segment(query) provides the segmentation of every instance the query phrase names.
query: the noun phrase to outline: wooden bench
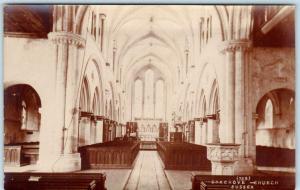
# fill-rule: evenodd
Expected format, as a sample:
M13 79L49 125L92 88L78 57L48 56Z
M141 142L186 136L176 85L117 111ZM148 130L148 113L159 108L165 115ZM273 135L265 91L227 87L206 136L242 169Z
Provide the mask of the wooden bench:
M111 141L113 142L108 142L91 145L80 147L79 151L81 155L82 169L90 169L113 168L131 168L137 155L139 151L139 141Z
M274 167L295 167L295 149L282 148L272 147L260 146L256 146L256 164L257 166Z
M106 178L105 174L99 173L5 173L4 186L5 190L64 190L106 190L105 186L105 182Z
M291 175L289 176L276 176L266 175L260 174L262 175L244 176L224 176L202 175L197 175L193 174L191 179L192 183L192 190L220 190L239 189L243 189L266 190L295 190L295 176Z
M210 171L211 169L211 163L207 158L207 149L205 146L197 145L189 143L185 143L165 142L157 142L157 149L160 156L164 164L165 169L186 170L199 170Z
M4 145L4 164L7 166L21 166L30 164L34 164L36 163L38 159L39 149L39 142L23 142L25 143L20 143L10 144Z

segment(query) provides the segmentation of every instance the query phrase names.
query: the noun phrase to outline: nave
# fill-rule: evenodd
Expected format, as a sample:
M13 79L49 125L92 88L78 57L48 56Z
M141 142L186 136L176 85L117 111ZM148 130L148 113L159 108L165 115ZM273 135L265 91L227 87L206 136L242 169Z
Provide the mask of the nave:
M133 169L130 176L124 189L127 190L144 190L142 189L149 190L151 189L156 190L169 190L171 189L167 178L166 177L161 161L157 152L155 151L140 151Z
M34 175L40 172L41 181L33 183L38 187L51 183L65 188L72 183L62 184L59 177L71 180L76 187L90 186L95 182L97 187L140 189L146 188L157 189L189 189L202 180L204 175L215 176L254 175L263 171L295 175L295 152L296 146L295 101L295 5L244 5L115 5L25 5L5 5L4 10L4 147L4 169L9 185L19 185L13 180L16 175L20 181L19 187L32 184L28 179L39 177ZM194 177L191 182L192 172L200 173Z

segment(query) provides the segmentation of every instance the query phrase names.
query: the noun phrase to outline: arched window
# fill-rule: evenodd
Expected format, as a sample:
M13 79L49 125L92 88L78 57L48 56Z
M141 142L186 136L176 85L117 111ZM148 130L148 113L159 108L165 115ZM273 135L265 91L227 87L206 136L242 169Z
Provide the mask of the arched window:
M155 114L156 118L163 118L164 114L164 84L162 80L158 80L156 83L155 97L156 101L155 110Z
M134 97L135 95L134 102L134 115L136 118L140 118L142 115L142 89L143 91L142 85L142 81L139 79L135 81L134 86Z
M154 74L152 70L150 69L148 69L145 73L145 107L144 112L145 110L145 117L149 118L153 118L154 116L154 97L153 99L154 91L153 87L154 81Z
M273 105L271 100L269 98L266 103L265 110L265 128L273 128Z

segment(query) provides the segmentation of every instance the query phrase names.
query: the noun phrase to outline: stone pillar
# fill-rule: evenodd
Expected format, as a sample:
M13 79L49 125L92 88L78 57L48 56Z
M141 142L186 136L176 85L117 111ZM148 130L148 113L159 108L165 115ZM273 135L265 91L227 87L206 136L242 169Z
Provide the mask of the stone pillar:
M246 40L241 40L237 41L231 41L230 43L231 49L233 49L235 53L235 143L240 144L239 153L239 159L236 165L236 174L249 174L253 173L253 166L252 159L247 157L247 152L246 154L247 147L247 143L246 143L248 135L247 130L248 132L246 125L247 121L245 113L246 111L245 93L246 87L245 89L246 83L246 74L245 76L246 71L245 69L248 62L246 54L248 50L251 46L250 42Z
M194 140L195 144L199 144L200 146L203 137L201 136L203 136L202 133L202 127L203 123L204 122L200 121L200 118L196 118L194 119L195 123L195 129Z
M73 151L74 145L74 123L78 123L74 119L76 114L78 114L75 108L76 104L74 101L74 83L71 83L74 79L71 73L75 71L76 66L73 65L76 64L74 57L78 49L84 46L85 42L83 38L79 35L68 32L53 32L48 34L48 38L56 44L57 48L57 59L56 82L56 90L55 95L57 120L55 120L57 129L55 134L56 138L55 137L56 143L60 145L60 148L58 154L58 159L52 167L52 171L62 172L80 170L81 167L80 154Z
M228 133L227 134L226 142L229 143L235 143L235 116L234 118L235 110L235 63L234 50L232 47L228 47L225 49L226 63L226 94L226 100L227 106L226 104L227 110L226 109L227 119L227 125L226 125Z
M201 141L203 145L206 145L208 143L207 134L208 130L207 132L207 118L202 118L202 133L201 131L202 135L202 140Z
M225 46L226 68L226 111L227 121L226 126L227 135L225 141L226 144L218 144L208 145L208 149L212 151L208 157L213 163L213 175L243 175L252 174L254 169L251 157L247 157L246 150L247 143L246 142L248 136L246 126L246 119L245 112L246 108L245 104L245 64L247 64L247 60L245 54L246 50L250 47L249 41L238 40L240 41L227 41ZM217 150L218 153L223 152L231 152L237 154L231 159L227 159L226 157L220 156L212 150ZM228 168L229 171L223 172L224 168Z
M212 144L218 143L220 142L219 133L218 125L216 119L216 114L206 115L207 121L207 143L214 143Z

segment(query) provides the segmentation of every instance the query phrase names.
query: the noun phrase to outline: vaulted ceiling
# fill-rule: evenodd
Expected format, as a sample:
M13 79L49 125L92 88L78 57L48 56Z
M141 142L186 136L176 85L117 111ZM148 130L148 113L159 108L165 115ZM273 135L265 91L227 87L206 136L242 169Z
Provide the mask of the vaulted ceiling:
M117 48L116 55L116 62L126 74L122 75L126 81L132 79L142 68L150 65L160 70L167 79L174 82L179 79L179 71L185 69L186 55L188 52L190 65L198 54L197 50L199 39L199 25L201 18L210 15L215 11L213 6L202 6L182 5L178 6L174 5L139 5L135 6L129 5L100 5L97 10L106 15L105 25L106 25L106 52L106 57L111 57L113 47Z

